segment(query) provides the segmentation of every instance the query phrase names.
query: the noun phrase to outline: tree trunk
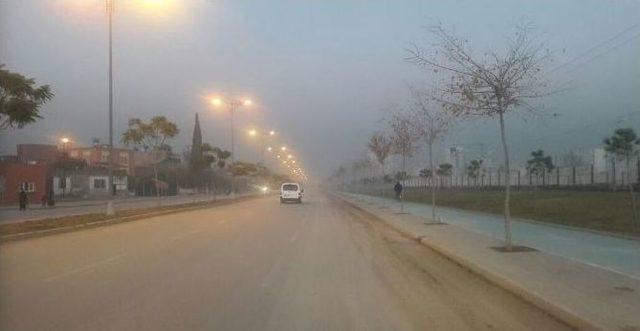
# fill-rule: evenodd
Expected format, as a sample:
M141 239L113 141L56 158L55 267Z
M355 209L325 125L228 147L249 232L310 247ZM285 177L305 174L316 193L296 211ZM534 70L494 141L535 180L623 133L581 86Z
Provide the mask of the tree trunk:
M630 194L632 210L633 214L633 222L634 228L638 229L638 210L637 212L635 193L634 194L633 183L629 180L630 164L630 160L631 159L627 158L626 167L627 165L627 181L628 189Z
M401 213L404 213L404 206L403 202L406 189L406 187L404 187L404 180L406 176L406 156L404 153L402 156L402 174L401 179L403 183L402 184L402 188L403 188L400 195L401 209Z
M385 180L385 176L384 165L385 164L381 163L382 181L382 186L381 184L382 190L381 190L383 201L384 204L385 192L385 184L386 186Z
M504 203L505 237L505 245L506 250L512 250L511 216L510 213L510 167L508 146L507 146L505 129L504 116L502 110L499 113L500 126L501 138L503 148L504 156L504 162L505 170L507 174L505 181L505 198Z
M155 184L156 195L158 199L158 206L160 206L161 205L160 192L158 178L157 166L155 163L153 167L154 172Z
M432 185L431 190L431 200L432 218L432 222L436 222L438 221L436 217L436 192L435 185ZM431 172L431 175L432 179L434 175L435 163L433 157L433 153L432 149L433 145L433 141L430 141L428 147L429 145L429 156Z

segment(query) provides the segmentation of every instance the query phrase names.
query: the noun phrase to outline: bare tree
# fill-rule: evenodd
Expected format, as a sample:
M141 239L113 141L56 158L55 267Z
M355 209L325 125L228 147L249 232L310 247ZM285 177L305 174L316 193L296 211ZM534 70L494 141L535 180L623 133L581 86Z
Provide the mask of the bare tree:
M370 139L368 146L369 149L374 155L381 168L382 178L383 183L386 175L384 170L385 162L389 155L391 154L393 145L391 139L384 135L380 133L374 133ZM383 185L382 192L382 196L384 199L385 192Z
M406 162L407 158L413 156L413 152L415 151L415 144L417 141L417 135L410 114L399 111L396 111L392 116L389 122L392 132L391 140L392 144L392 150L393 154L400 155L402 159L402 172L406 175ZM403 198L401 196L401 211L404 212Z
M548 86L543 79L542 70L550 59L550 54L543 44L535 42L531 36L531 28L527 26L518 27L513 38L508 39L505 53L489 51L482 56L474 55L466 40L458 38L439 25L430 29L437 39L433 54L415 45L410 51L409 61L437 72L443 71L448 77L437 98L449 111L458 116L468 116L472 115L498 118L504 158L504 167L506 172L504 209L506 250L512 250L510 204L510 162L505 125L505 114L517 110L536 111L529 101L547 95Z
M439 102L434 102L433 98L429 93L415 89L411 89L412 101L412 115L415 132L419 138L424 139L427 146L431 173L434 174L435 162L433 155L433 146L437 140L441 138L450 128L452 124L452 117L450 113L446 111ZM431 186L431 190L432 222L438 222L436 215L436 193L435 180L434 176L430 176Z

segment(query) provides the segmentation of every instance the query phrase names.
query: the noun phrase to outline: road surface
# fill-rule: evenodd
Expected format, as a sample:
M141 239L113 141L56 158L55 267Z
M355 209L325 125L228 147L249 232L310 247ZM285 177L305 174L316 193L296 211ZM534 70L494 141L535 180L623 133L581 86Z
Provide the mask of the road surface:
M320 193L311 193L303 204L280 205L276 197L267 197L206 209L4 244L0 245L0 330L404 330L566 330L566 326L514 296L488 283L424 247L402 236L364 214Z

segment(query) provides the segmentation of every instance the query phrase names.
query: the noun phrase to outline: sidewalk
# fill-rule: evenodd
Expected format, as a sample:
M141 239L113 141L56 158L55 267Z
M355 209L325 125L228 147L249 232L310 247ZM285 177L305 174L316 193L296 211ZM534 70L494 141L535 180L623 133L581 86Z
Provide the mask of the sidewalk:
M640 240L613 234L534 221L513 217L512 222L512 229L514 242L556 255L609 269L640 279ZM504 220L502 215L498 215L459 209L443 207L438 207L437 212L444 222L458 226L469 231L500 240L504 239ZM404 202L404 211L416 215L431 215L431 206L424 203ZM356 194L352 195L370 202L384 204L399 212L399 203L394 200Z
M0 224L4 224L60 217L94 213L101 213L105 212L107 200L95 200L91 201L82 201L61 203L53 207L42 208L38 206L29 207L26 211L19 211L17 208L13 209L0 209ZM115 200L114 207L116 211L121 211L130 209L147 208L158 206L164 206L196 202L214 200L221 200L230 198L230 196L222 195L213 196L213 195L198 194L194 195L189 195L162 197L159 201L157 197L140 197Z
M104 205L110 200L108 199L78 199L74 200L57 200L55 205L47 208L63 208L87 206ZM136 196L124 197L118 196L113 198L114 204L122 204L149 201L157 201L158 197L152 196ZM164 196L161 197L162 200L167 201L174 199L185 199L189 197L199 197L210 196L212 195L198 194L186 195ZM0 210L13 210L18 209L18 204L14 205L8 205L0 206ZM29 205L33 208L39 208L40 206L39 202L33 202Z
M381 219L393 227L463 266L519 296L578 329L633 330L640 330L640 279L584 263L539 251L535 252L500 253L490 248L503 245L502 241L488 236L473 232L452 224L438 225L424 225L425 219L409 214L399 214L390 208L346 194L339 194L340 198Z

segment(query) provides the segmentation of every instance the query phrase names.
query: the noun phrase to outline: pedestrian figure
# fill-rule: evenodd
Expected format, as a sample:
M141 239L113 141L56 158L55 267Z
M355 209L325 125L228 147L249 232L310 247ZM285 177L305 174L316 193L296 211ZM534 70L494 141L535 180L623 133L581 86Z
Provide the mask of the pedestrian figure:
M28 202L28 198L27 194L24 190L22 188L19 194L19 210L22 211L26 210Z
M402 197L403 186L402 185L398 180L394 186L394 190L396 195L396 199L400 200Z

